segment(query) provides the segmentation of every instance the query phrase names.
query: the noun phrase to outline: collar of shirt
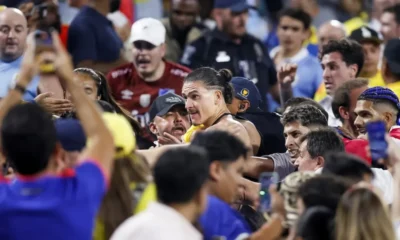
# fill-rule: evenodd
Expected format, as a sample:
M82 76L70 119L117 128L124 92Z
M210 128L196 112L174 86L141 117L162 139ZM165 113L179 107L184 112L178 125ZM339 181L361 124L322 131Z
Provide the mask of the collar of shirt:
M182 231L185 231L185 235L189 238L186 239L201 239L201 235L198 230L194 227L192 223L191 223L178 212L174 209L166 205L156 202L155 202L150 203L150 204L145 212L147 212L159 217L161 218L159 219L168 219L169 222L178 223L182 226Z
M299 52L292 57L288 58L284 58L282 61L282 63L298 63L302 60L309 56L309 53L307 49L306 48L302 48ZM281 48L279 45L271 50L270 55L271 59L274 59L277 54L278 54L281 49Z

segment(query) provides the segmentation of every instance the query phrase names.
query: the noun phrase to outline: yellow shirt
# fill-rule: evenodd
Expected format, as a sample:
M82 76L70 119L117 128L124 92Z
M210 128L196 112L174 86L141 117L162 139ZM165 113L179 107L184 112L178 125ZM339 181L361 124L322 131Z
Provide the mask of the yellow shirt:
M353 31L367 25L368 21L368 14L364 12L363 12L358 16L352 18L343 23L346 30L347 35L350 35L352 31Z
M196 131L201 130L204 128L204 125L200 125L198 126L192 125L183 136L182 140L183 140L184 143L190 143L192 136Z
M385 85L382 75L380 71L378 71L376 75L370 78L369 79L369 87L373 87L380 86L384 87ZM317 102L319 102L327 96L327 95L324 83L322 83L316 92L314 96L314 100Z
M399 97L400 97L400 82L396 82L388 84L387 85L386 87L390 89Z

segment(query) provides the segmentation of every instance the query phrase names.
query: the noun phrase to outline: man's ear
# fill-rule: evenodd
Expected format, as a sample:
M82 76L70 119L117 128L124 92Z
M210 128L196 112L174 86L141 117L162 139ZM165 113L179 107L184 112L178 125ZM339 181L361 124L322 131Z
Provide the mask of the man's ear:
M149 125L149 129L154 135L158 135L158 131L156 125L155 126L154 122L150 122Z
M213 161L210 165L209 167L210 177L212 181L219 181L221 177L222 171L222 164L218 161Z
M388 125L392 125L393 122L396 123L396 119L395 118L397 117L393 116L394 115L390 112L386 112L382 113L382 118L387 124Z
M214 92L215 102L214 102L216 106L223 98L223 94L222 91L217 90L217 91Z
M318 156L316 159L318 168L320 168L324 166L324 162L325 162L324 158L322 156Z
M351 119L350 118L350 114L349 112L345 107L341 106L339 108L339 113L342 119L347 120Z
M237 112L246 112L247 110L250 106L250 102L248 100L244 100L240 103L239 107L239 111Z
M356 78L357 73L359 69L357 68L359 68L357 64L353 64L349 65L349 66L351 70L351 76L348 77L352 78Z

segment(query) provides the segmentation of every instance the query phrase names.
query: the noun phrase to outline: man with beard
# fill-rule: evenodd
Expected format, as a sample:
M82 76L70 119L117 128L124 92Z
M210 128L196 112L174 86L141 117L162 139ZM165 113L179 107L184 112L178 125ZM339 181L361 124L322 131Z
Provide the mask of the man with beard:
M27 20L25 18L23 14L20 10L13 8L6 8L0 12L0 76L2 80L0 82L0 98L4 98L8 93L11 83L16 80L17 74L20 70L22 60L26 44L26 40L28 32ZM36 96L36 90L39 82L39 78L35 77L28 87L23 98L27 101L33 100Z
M185 107L185 100L178 95L171 93L167 93L167 94L157 97L150 108L149 112L151 121L149 124L149 128L152 133L157 137L157 141L153 142L157 146L171 144L175 144L180 142L182 137L190 126L190 121L188 113Z
M198 0L172 0L171 3L171 11L168 18L163 19L162 21L166 29L166 42L167 48L166 52L165 59L175 62L179 62L182 55L182 52L185 46L198 39L202 34L204 27L197 23L196 24L196 19L199 13L199 8L200 8Z
M268 53L261 41L246 33L246 24L248 16L248 5L246 0L215 0L213 11L217 26L214 30L206 33L203 36L186 47L180 63L193 69L204 66L209 66L215 69L229 69L233 76L240 76L251 80L259 89L261 96L265 96L269 91L276 101L280 102L279 86L274 65L270 58ZM262 109L266 109L266 104L261 104ZM265 103L265 98L263 98L263 103Z
M399 119L400 105L398 96L391 90L387 88L379 87L373 87L375 88L370 88L363 92L359 97L354 111L357 116L354 123L360 135L359 138L366 138L366 124L372 121L381 120L385 122L386 128L387 131L397 145L400 146L400 134Z
M166 30L162 23L158 20L151 18L144 18L135 22L132 27L130 41L133 45L133 62L122 66L111 71L107 76L113 97L138 120L142 127L145 128L147 123L150 122L149 107L156 98L169 92L175 93L180 95L182 90L183 80L191 70L189 68L167 61L163 60L166 50L165 40Z

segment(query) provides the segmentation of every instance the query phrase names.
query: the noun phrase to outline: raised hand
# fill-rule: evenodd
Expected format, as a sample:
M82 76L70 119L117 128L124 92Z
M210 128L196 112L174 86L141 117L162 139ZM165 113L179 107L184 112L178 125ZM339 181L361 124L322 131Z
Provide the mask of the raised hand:
M280 84L286 85L291 84L294 82L297 70L297 64L288 63L281 66L278 70L277 77Z

